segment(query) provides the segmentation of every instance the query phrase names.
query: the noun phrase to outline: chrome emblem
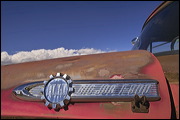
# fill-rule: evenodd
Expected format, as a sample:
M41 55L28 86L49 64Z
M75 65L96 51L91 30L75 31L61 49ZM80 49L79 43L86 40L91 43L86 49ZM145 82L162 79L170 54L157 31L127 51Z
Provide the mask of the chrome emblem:
M16 97L22 100L33 101L44 101L45 105L49 108L52 108L56 110L61 108L65 108L70 102L76 103L75 102L126 102L131 102L134 100L144 100L144 99L148 101L156 101L160 100L159 92L158 87L158 82L157 80L149 79L109 79L103 80L105 79L99 80L71 80L70 76L66 75L68 74L57 73L54 77L54 75L49 75L50 79L47 81L43 81L27 83L19 86L14 89L13 92ZM139 98L140 99L135 99L135 98Z
M44 83L44 87L43 94L41 97L42 100L45 100L45 106L49 106L53 108L53 109L60 108L64 107L66 103L67 104L70 100L70 95L72 91L73 93L73 88L71 87L72 85L72 81L69 76L68 76L65 74L63 75L59 73L56 73L58 74L54 77L53 75L50 75L50 79L51 80L42 82Z

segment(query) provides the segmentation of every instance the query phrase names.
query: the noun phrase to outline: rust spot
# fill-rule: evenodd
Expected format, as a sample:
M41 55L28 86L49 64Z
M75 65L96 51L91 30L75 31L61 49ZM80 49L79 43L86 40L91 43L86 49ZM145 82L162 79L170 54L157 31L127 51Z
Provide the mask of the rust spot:
M43 78L45 79L49 79L49 75L54 74L58 72L64 73L69 75L73 80L78 79L107 79L111 76L116 74L120 74L126 79L144 78L148 78L149 77L144 74L140 73L141 70L153 61L151 54L149 52L141 50L136 50L138 51L127 51L117 52L105 53L89 55L67 57L65 58L59 58L39 61L23 63L4 66L1 66L1 80L2 78L1 85L2 89L9 88L13 86L15 86L27 80L33 80L35 81Z
M131 114L131 103L129 102L113 102L109 103L101 103L103 104L99 106L104 110L104 111L107 115L108 114L114 115L114 117L117 117L117 115L124 117L122 116L127 116L130 112Z
M157 58L161 64L165 75L168 81L171 82L179 82L179 54L177 55L171 55L161 56L157 56Z

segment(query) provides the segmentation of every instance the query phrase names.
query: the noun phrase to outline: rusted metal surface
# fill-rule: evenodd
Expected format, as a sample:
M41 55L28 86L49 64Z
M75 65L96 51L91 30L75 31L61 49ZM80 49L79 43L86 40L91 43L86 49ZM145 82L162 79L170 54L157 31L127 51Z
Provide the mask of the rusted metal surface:
M175 105L176 115L177 119L179 119L179 54L176 54L174 55L158 56L157 58L159 61L161 65L164 72L164 74L166 78L170 84L171 89L173 97L173 100Z
M122 75L125 79L138 78L149 78L151 77L144 74L139 73L140 69L148 64L152 62L150 54L146 54L145 50L140 52L134 51L130 51L132 52L122 52L120 53L118 52L89 55L70 57L63 58L57 59L46 60L34 62L30 62L18 64L1 66L1 77L3 81L1 83L1 88L4 89L12 87L15 85L21 84L23 82L37 81L44 80L48 80L50 74L53 74L58 72L62 72L67 74L70 75L73 80L80 79L85 79L104 78L108 78L114 74L122 74Z
M179 119L179 84L175 83L174 83L170 84L170 85L172 93L175 106L177 119Z
M55 118L94 118L112 118L116 119L120 118L122 119L129 118L138 119L142 118L146 119L151 118L170 118L171 110L170 102L169 97L167 86L163 72L161 66L155 57L150 53L146 51L142 50L137 50L133 51L129 51L108 53L80 56L62 58L56 59L25 63L10 65L1 66L1 104L2 102L1 111L2 116L23 116ZM131 110L131 102L116 102L94 103L77 103L68 105L68 110L62 109L58 112L49 109L45 107L43 102L31 102L23 101L18 99L12 95L12 90L18 85L28 82L47 80L49 79L49 75L57 73L58 72L66 73L71 76L72 80L85 79L107 79L117 74L116 78L133 79L155 79L159 81L159 92L162 100L155 102L150 102L149 113L133 113Z
M136 95L134 97L134 101L132 101L132 111L138 113L148 113L149 111L149 105L150 107L149 100L148 102L146 96L138 97L140 96Z
M172 55L158 56L157 58L162 66L164 73L167 79L170 83L179 83L179 54L175 54L177 55Z

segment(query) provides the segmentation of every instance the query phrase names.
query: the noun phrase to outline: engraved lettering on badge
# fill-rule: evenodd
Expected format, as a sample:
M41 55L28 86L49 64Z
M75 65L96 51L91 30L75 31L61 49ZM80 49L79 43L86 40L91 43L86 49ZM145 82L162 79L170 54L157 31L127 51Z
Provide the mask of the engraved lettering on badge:
M65 99L66 96L68 91L67 83L65 81L61 79L57 79L52 81L47 85L46 90L46 95L48 100L54 102L58 102L64 99Z
M146 93L148 93L149 90L151 86L151 84L124 84L121 88L120 93L119 91L119 95L133 95L137 94L142 95Z
M149 94L149 90L152 88L153 84L140 84L142 83L136 84L128 84L124 83L126 84L83 84L76 86L78 88L76 92L75 90L75 94L80 95L100 96L107 95L114 96L112 95L125 96L132 96L136 94L141 95L145 94Z
M148 93L149 89L150 91L151 84L147 84L149 85L145 85L144 89L142 90L142 94L143 94L146 93L144 94Z
M125 88L129 85L127 84L123 84L118 94L120 95L124 94L127 88Z
M103 84L103 85L100 86L98 87L96 87L97 89L94 90L94 94L93 95L107 95L107 94L110 94L113 95L115 87L117 87L115 85L108 85L107 83L106 85ZM98 88L100 88L98 89Z
M89 84L88 86L87 84L87 90L85 92L87 95L92 94L94 89L95 85L93 85Z

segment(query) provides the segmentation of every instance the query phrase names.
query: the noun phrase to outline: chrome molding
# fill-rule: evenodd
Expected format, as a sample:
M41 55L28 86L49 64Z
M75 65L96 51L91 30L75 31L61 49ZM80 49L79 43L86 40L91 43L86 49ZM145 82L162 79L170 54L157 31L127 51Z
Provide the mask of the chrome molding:
M160 98L158 90L158 82L157 80L149 79L120 79L98 80L74 80L72 81L70 77L68 75L60 73L57 73L56 76L52 75L50 75L50 80L48 81L42 81L29 83L21 85L17 87L13 90L14 95L18 98L22 100L33 101L45 101L45 106L49 106L55 109L55 108L59 107L60 108L64 107L67 103L72 102L108 102L106 101L113 102L118 101L129 102L134 100L134 96L138 95L139 97L145 96L148 101L156 101L160 100Z
M38 81L40 82L34 82L21 85L17 87L13 90L14 95L18 98L22 100L33 101L43 101L41 100L41 96L43 93L42 94L44 87L43 81Z
M158 91L157 81L153 80L125 80L119 79L117 80L109 80L103 81L105 80L95 81L94 82L90 81L82 81L84 83L79 83L80 81L76 81L77 83L74 83L72 87L74 88L74 93L72 93L71 97L71 101L79 102L106 101L131 101L133 100L135 95L142 96L146 96L148 101L156 101L160 99L160 97Z

